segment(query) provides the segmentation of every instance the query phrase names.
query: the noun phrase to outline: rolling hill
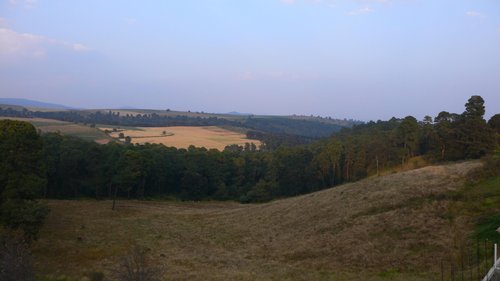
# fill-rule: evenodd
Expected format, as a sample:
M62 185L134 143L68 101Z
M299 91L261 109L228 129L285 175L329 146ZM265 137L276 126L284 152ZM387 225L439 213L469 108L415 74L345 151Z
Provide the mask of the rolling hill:
M279 139L279 143L302 144L307 143L319 138L328 137L346 127L351 127L362 122L354 120L338 119L327 117L294 115L286 116L262 115L246 115L235 112L226 114L170 110L136 109L88 109L82 110L70 108L62 105L45 103L31 100L21 99L1 98L0 103L8 106L0 106L0 116L9 117L33 117L90 124L98 124L122 126L143 127L192 126L215 126L228 128L239 132L250 133L252 138L256 137L265 142L274 143Z
M9 105L14 105L24 107L32 108L51 109L58 109L62 110L71 109L75 109L65 105L50 103L42 102L34 100L17 98L0 98L0 104Z
M37 118L30 118L8 117L0 117L0 120L9 119L28 122L32 124L35 128L43 133L59 133L66 136L70 136L79 138L85 140L90 141L94 141L98 143L104 144L110 142L112 138L99 129L88 126L83 124L79 124L51 119Z
M439 273L439 261L448 259L455 249L453 245L465 240L473 231L472 220L465 216L450 218L448 214L452 201L448 195L463 188L465 175L481 163L473 161L424 168L380 177L375 177L310 194L256 205L244 205L227 202L182 202L118 201L118 211L111 211L111 201L47 201L52 210L34 250L37 270L42 275L63 275L78 280L89 272L103 272L107 277L122 255L136 244L147 247L154 263L164 268L167 280L405 280L437 280Z

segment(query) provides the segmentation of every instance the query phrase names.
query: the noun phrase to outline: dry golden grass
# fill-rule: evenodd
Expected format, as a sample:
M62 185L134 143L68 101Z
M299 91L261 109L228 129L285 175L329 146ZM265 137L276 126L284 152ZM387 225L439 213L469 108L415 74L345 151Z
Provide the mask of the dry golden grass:
M255 143L258 147L261 141L249 139L243 134L231 131L215 126L200 127L184 126L176 126L174 127L138 127L133 130L127 129L118 132L114 132L109 135L117 139L120 133L121 133L132 138L132 143L136 143L140 144L149 143L163 144L167 146L171 146L179 148L187 148L191 145L198 147L204 147L208 149L217 149L222 151L226 146L232 144L243 145L246 143ZM100 128L103 130L108 128ZM166 131L166 135L162 134Z
M449 202L439 196L463 186L463 174L480 164L475 161L443 166L431 166L420 169L361 181L302 196L255 205L244 205L228 202L203 202L199 203L119 201L117 211L111 211L111 201L48 201L52 211L42 230L40 240L33 246L37 269L40 274L66 275L77 279L89 271L101 271L106 274L133 245L141 245L151 249L150 253L156 263L166 269L165 280L437 280L440 259L448 257L448 248L458 236L466 234L471 228L464 219L459 227L444 216Z

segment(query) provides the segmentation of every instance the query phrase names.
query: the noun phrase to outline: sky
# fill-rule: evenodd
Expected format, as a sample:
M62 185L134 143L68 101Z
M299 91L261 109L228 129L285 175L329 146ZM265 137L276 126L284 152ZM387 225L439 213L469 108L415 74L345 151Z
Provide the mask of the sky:
M234 111L247 113L280 115L297 114L327 116L367 121L412 115L420 120L426 115L435 116L442 110L461 114L470 95L480 95L486 100L486 118L500 112L500 0L200 0L164 1L82 0L62 1L38 0L0 0L0 98L25 98L83 108L118 108L122 107L185 110L223 113Z

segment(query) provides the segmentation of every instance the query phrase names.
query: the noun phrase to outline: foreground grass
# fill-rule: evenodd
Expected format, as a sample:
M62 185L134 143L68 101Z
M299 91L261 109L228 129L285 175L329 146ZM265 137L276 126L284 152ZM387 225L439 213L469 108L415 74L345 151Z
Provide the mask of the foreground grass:
M500 177L494 177L485 179L473 184L469 184L464 188L452 194L456 198L450 209L451 215L455 217L467 217L472 219L474 224L474 232L471 237L472 239L487 240L496 242L500 241L500 233L496 232L500 225Z
M47 201L52 211L33 250L38 274L46 276L66 276L72 280L79 280L91 272L101 272L109 278L109 272L133 245L148 247L155 263L165 269L165 280L410 280L439 280L439 260L448 258L450 245L471 235L474 229L474 221L459 213L450 214L456 200L448 194L462 190L466 173L481 164L475 161L442 166L432 166L416 170L366 180L306 195L258 205L242 205L235 203L205 202L201 203L120 201L116 211L112 211L110 201Z

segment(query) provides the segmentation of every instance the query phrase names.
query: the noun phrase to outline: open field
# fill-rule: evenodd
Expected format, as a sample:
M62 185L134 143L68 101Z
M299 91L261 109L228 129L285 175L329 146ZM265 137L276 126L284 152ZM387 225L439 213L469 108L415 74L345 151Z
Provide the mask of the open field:
M453 245L459 243L473 231L473 225L467 217L450 218L447 214L450 203L448 193L464 188L464 174L478 166L480 162L464 162L441 166L431 166L407 172L372 178L306 195L257 205L244 205L228 202L181 202L119 201L117 210L111 211L111 201L47 201L52 210L42 230L40 239L34 246L37 273L44 275L64 275L79 280L86 272L99 271L109 277L109 271L134 244L147 247L156 264L164 268L166 280L438 280L440 259L448 259Z
M28 122L32 124L38 129L45 133L48 132L59 132L63 135L78 137L90 141L94 141L103 144L107 143L112 139L103 132L95 128L93 128L84 125L50 119L38 118L22 118L4 117L0 117L0 120L5 119L17 120L22 121Z
M187 148L191 145L198 147L204 147L208 149L214 148L221 151L228 145L234 144L243 145L246 143L254 143L258 147L261 141L257 140L247 139L244 134L213 126L205 127L181 126L177 126L175 127L138 127L134 129L127 129L120 131L110 133L111 137L118 138L119 134L121 133L132 138L132 143L140 143L138 144L151 143L162 144L179 148ZM110 129L106 127L102 127L101 130Z

